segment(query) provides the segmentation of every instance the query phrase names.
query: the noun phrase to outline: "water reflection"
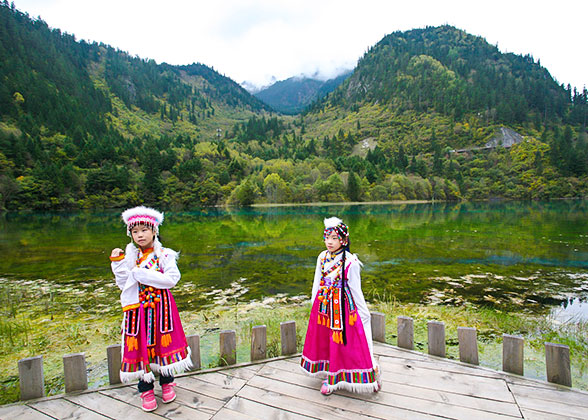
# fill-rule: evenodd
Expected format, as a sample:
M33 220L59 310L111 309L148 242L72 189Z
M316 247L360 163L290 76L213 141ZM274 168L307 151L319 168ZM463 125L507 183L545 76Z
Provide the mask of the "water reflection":
M575 323L579 321L588 321L588 298L578 298L574 297L563 301L560 306L554 307L551 311L551 317L555 320L562 323Z
M309 293L316 257L322 249L322 218L334 215L342 217L350 227L352 249L364 263L363 288L369 298L452 305L471 303L508 309L519 308L534 311L545 311L569 298L585 299L588 294L588 205L586 201L447 203L385 205L284 206L241 209L209 209L180 212L166 212L166 220L161 230L163 244L181 252L179 263L182 279L175 294L181 309L191 309L214 302L213 296L230 296L241 301L248 301L278 294L293 296ZM128 241L118 211L65 213L11 213L0 215L0 276L14 283L42 279L56 292L66 293L67 288L106 290L116 301L116 289L111 289L112 279L107 258L112 248L124 246ZM97 299L105 300L97 293L86 293L81 306L93 308ZM239 293L232 293L238 283Z

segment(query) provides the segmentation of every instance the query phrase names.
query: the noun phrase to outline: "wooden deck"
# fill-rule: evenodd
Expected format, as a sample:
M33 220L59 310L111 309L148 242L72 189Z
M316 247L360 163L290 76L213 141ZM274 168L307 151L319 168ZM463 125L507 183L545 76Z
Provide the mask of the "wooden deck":
M159 403L159 408L153 413L144 413L140 407L140 399L135 386L115 386L73 394L67 394L0 407L0 418L8 420L89 419L121 419L126 420L151 418L240 420L245 419L383 419L430 420L434 419L487 420L527 419L536 420L588 419L588 393L551 384L422 354L375 342L375 349L382 369L383 389L377 394L353 394L346 392L338 392L326 397L318 391L321 380L304 375L298 366L299 357L279 358L257 363L240 364L230 368L206 370L177 377L177 399L169 404ZM156 395L161 389L156 385Z

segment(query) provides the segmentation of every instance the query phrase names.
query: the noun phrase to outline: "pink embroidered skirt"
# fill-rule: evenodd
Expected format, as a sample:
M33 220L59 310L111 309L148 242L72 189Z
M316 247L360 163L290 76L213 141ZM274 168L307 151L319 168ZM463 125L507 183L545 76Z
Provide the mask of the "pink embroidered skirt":
M329 390L345 389L355 392L372 392L378 390L377 380L362 322L354 308L350 309L349 299L346 300L346 346L341 341L341 333L328 327L328 322L325 322L325 314L319 310L320 303L319 299L315 299L311 312L301 360L301 367L305 372L314 376L326 377Z
M124 315L123 336L123 353L120 377L122 382L127 382L140 379L151 383L155 378L153 371L168 376L185 371L192 366L190 349L187 342L173 296L169 290L164 289L159 292L160 300L151 307L146 304L139 304L136 308L125 311Z

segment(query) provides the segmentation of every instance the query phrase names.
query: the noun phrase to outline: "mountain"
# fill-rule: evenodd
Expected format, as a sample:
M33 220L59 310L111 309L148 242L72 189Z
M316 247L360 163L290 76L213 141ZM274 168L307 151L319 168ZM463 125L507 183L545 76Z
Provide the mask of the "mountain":
M0 210L29 210L125 207L143 203L165 208L188 208L226 204L247 205L251 203L428 199L547 198L588 196L588 91L578 92L559 86L534 58L501 53L484 40L449 26L391 33L366 52L351 75L343 81L289 80L274 89L292 93L290 105L302 100L313 102L297 116L272 114L271 108L233 81L203 64L175 66L135 57L105 44L83 42L19 11L5 1L0 4Z
M448 25L393 33L385 37L367 52L359 62L353 74L330 99L331 104L348 107L362 103L394 103L399 110L412 109L422 112L433 111L460 118L469 113L487 112L490 118L508 123L520 123L535 117L562 120L565 116L570 93L556 83L545 68L528 55L503 54L494 46L487 43L483 38L474 36Z
M417 152L431 150L430 136L433 129L443 147L459 148L471 145L483 145L496 131L500 125L516 127L523 125L527 129L542 130L546 124L585 124L586 116L585 104L586 92L580 93L558 85L545 68L531 56L522 56L509 53L504 54L481 38L446 25L389 34L369 50L360 60L352 75L328 96L306 111L307 127L313 127L311 134L325 133L325 123L331 127L329 134L336 134L340 129L349 130L359 123L362 137L374 136L376 130L386 141L395 137L396 149L399 143ZM329 123L333 115L349 114L346 125ZM406 129L415 119L420 120L420 128L410 134Z
M3 82L0 86L1 117L14 119L16 125L28 132L37 132L42 129L67 135L100 136L108 132L107 115L111 114L116 118L121 107L149 114L160 114L171 123L186 119L198 127L214 110L238 108L249 112L244 117L270 109L252 96L236 83L202 64L193 64L189 66L172 66L134 57L104 44L77 42L74 36L50 28L40 19L34 20L5 3L0 6L0 58L2 62L0 72ZM123 135L125 130L123 124L118 130ZM159 133L171 131L163 129Z
M256 97L277 111L284 114L298 114L313 102L321 99L331 92L345 80L352 73L348 71L338 76L325 81L306 77L294 77L281 81L279 81L266 88L254 93Z
M0 174L0 207L35 208L92 207L98 205L116 206L135 201L154 200L165 191L164 178L183 176L181 188L191 188L188 200L198 203L216 201L221 185L202 170L210 164L200 159L207 154L216 159L231 157L223 147L201 148L200 154L195 151L196 144L214 142L253 116L263 116L271 109L233 81L202 64L175 66L135 57L107 45L76 40L75 36L51 28L41 19L33 19L4 2L0 6ZM224 172L220 176L225 185L230 177ZM221 172L226 170L226 164L215 167Z

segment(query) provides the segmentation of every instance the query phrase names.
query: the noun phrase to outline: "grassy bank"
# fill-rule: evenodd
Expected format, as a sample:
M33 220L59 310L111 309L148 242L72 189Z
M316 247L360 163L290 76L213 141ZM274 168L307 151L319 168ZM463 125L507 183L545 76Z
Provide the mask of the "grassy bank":
M525 336L525 376L545 379L544 341L570 345L574 388L588 389L588 322L558 324L545 316L516 313L465 305L458 307L400 303L396 302L380 302L370 305L372 310L386 313L386 342L396 345L396 318L402 314L414 318L415 350L427 352L427 320L438 320L445 323L446 331L447 354L449 358L458 359L457 326L477 327L481 365L497 369L501 369L501 342L503 333ZM13 402L19 399L17 362L20 358L43 355L46 394L64 393L62 355L77 352L85 352L87 362L90 388L108 384L105 346L119 342L120 315L114 311L93 314L73 309L62 314L36 313L26 310L26 306L16 307L6 304L0 323L0 361L1 377L0 404ZM217 367L219 356L219 332L224 329L234 329L237 333L237 361L241 362L249 360L250 333L252 326L265 324L267 328L268 358L280 354L280 321L296 320L298 349L301 351L307 325L310 307L305 297L289 298L277 296L260 301L204 308L181 314L186 334L199 334L201 338L202 367Z

